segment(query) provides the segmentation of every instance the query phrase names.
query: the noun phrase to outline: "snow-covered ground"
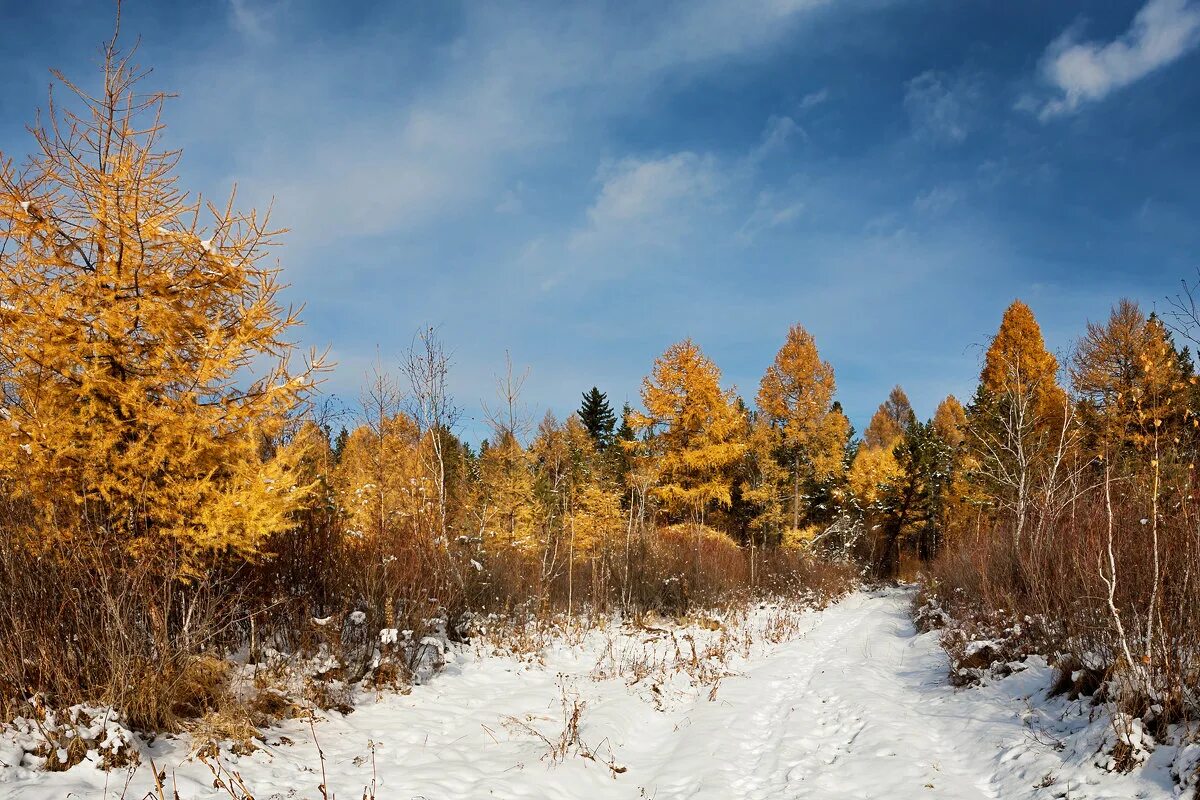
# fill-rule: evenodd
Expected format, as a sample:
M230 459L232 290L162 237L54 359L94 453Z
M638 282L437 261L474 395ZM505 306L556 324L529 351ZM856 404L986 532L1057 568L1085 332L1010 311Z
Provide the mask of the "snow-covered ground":
M986 686L955 690L947 684L947 662L934 634L916 635L909 617L909 591L855 593L824 610L794 614L764 607L737 625L622 627L565 636L535 655L502 654L480 644L457 651L444 671L409 694L365 695L352 715L328 712L314 724L331 796L357 799L373 782L379 798L441 800L468 798L747 798L1026 798L1175 798L1167 747L1130 775L1107 773L1095 765L1109 730L1102 716L1089 724L1087 705L1043 697L1051 671L1036 658L1016 674ZM150 757L166 776L167 797L177 790L180 799L223 797L206 765L187 758L188 743L181 739L164 739L143 748L143 764L126 788L125 772L104 773L86 761L63 773L0 766L0 798L143 797L151 787ZM323 767L307 720L293 720L271 730L257 752L247 755L221 754L222 768L237 774L256 798L319 798Z

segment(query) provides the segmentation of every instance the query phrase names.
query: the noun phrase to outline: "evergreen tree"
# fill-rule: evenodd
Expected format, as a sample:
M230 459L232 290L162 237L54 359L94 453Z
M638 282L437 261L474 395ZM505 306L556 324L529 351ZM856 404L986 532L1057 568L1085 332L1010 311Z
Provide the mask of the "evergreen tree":
M919 553L928 560L935 553L939 539L936 522L948 479L948 450L931 423L914 422L896 446L894 454L899 472L882 488L877 505L883 521L878 527L881 535L876 547L876 572L881 577L893 575L899 563L900 543L907 537L917 537Z
M342 426L339 432L332 442L332 455L335 463L340 462L347 445L349 441L350 435L346 427Z
M631 422L634 411L627 401L623 406L621 417L621 424L616 433L616 440L623 442L631 442L635 441L637 436L636 431Z
M616 422L615 414L608 402L606 394L599 391L597 387L592 387L591 391L583 393L581 406L578 415L584 426L600 450L607 448L613 441Z

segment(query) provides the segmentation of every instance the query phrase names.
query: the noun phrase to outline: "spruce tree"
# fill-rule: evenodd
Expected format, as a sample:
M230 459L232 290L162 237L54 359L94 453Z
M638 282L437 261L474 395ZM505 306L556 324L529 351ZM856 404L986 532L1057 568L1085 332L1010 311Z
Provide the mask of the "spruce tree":
M627 401L623 406L621 420L621 424L616 434L616 438L621 441L630 442L636 440L636 433L630 422L630 418L632 413L632 408Z
M597 387L592 387L591 391L583 393L582 397L583 401L578 414L586 429L595 442L598 449L606 449L613 441L616 418L605 393L599 391Z
M340 462L343 454L349 441L350 435L346 427L342 426L339 432L332 442L332 452L335 463Z

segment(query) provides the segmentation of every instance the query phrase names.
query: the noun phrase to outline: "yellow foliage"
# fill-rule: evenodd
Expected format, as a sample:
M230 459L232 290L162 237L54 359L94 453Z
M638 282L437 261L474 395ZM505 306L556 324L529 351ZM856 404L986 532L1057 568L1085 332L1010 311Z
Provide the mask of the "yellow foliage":
M752 529L762 535L779 529L783 526L786 515L784 501L791 494L788 470L781 464L776 456L782 445L783 432L763 416L759 416L751 427L748 439L747 477L741 485L743 499L758 511L751 522Z
M698 539L737 549L738 545L727 533L699 523L688 522L669 525L660 529L660 535L679 538L684 538L693 540Z
M892 450L916 419L907 396L901 387L897 385L891 391L887 400L877 409L864 433L863 444L868 448Z
M997 398L1008 396L1033 398L1033 413L1047 424L1061 424L1067 396L1057 382L1058 361L1046 348L1039 326L1030 308L1019 300L1015 300L1004 313L1001 324L987 351L981 377L981 384L988 394Z
M903 471L893 453L893 449L862 446L851 465L848 478L849 488L852 493L864 507L877 501L881 494L881 488L891 484L903 477Z
M775 441L766 441L767 433L754 433L758 440L751 445L756 451L757 474L748 499L755 501L761 509L755 524L760 529L774 528L783 516L778 500L784 495L790 497L791 527L798 527L801 516L809 511L803 497L810 480L823 481L838 474L843 466L843 455L850 428L849 421L832 400L836 387L833 369L829 363L821 360L812 336L797 323L789 329L787 339L761 380L756 400L762 422L776 431ZM770 448L770 458L782 460L781 470L770 467L765 446Z
M800 324L790 327L786 341L762 379L756 400L759 411L783 430L785 445L806 451L817 450L825 418L829 414L836 386L832 366L820 358L813 338Z
M1147 319L1134 301L1123 299L1113 308L1107 325L1089 323L1085 334L1078 343L1071 368L1072 382L1081 399L1084 421L1095 438L1109 446L1128 444L1140 447L1150 444L1165 420L1180 425L1187 411L1186 385L1165 329L1157 318Z
M137 70L110 50L105 61L104 91L95 98L76 92L86 110L79 116L51 113L51 126L33 129L38 151L20 172L0 157L0 379L3 389L0 412L9 434L0 438L0 479L6 491L41 514L45 529L61 540L82 529L145 554L173 542L189 564L221 551L253 556L267 537L290 526L288 514L306 494L294 471L302 455L295 447L264 455L313 385L313 364L292 372L287 334L298 320L277 301L277 269L260 264L277 235L255 214L207 205L208 228L201 225L201 206L176 189L177 152L159 150L161 96L134 96Z
M534 511L535 505L533 476L530 469L531 457L512 433L505 433L480 456L480 490L483 495L481 506L485 517L484 534L485 547L496 550L514 548L529 554L535 552L538 546Z
M720 388L720 370L688 339L670 347L654 364L652 375L643 380L642 399L648 413L632 415L631 423L638 429L651 431L655 467L659 479L654 491L670 513L677 516L688 515L697 520L702 519L706 508L713 503L727 507L731 501L732 477L731 468L744 454L747 445L742 440L745 420L736 407L734 393Z
M350 433L333 476L333 484L348 536L357 538L390 534L423 513L431 513L434 488L424 473L418 451L418 428L407 415L398 414L383 420L382 424L360 426Z
M587 485L578 491L568 518L569 529L573 538L573 548L575 559L580 560L592 558L614 542L619 541L625 527L625 519L621 504L621 496L615 492L608 491L597 485Z
M822 531L822 527L815 525L810 525L799 528L789 528L784 531L782 539L781 546L791 549L805 549Z
M824 480L840 474L844 469L845 452L850 436L851 425L849 420L841 409L835 406L825 415L816 433L815 446L811 454L811 464L814 476L818 480Z
M938 406L932 421L935 433L952 448L958 447L964 440L966 426L966 417L964 408L958 400L952 395L948 395Z

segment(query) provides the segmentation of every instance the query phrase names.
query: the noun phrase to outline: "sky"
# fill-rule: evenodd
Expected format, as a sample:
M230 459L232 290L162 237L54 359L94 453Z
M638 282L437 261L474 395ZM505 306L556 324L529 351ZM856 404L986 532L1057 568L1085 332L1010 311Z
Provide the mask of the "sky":
M509 352L518 374L529 369L522 398L529 417L569 414L592 385L636 407L642 378L669 344L691 336L749 402L792 323L804 324L836 371L839 398L859 431L893 385L902 384L922 418L948 393L970 397L987 342L1013 298L1030 304L1052 349L1064 356L1089 320L1102 320L1121 296L1162 312L1200 263L1200 0L1068 1L1019 0L693 0L647 3L398 2L247 0L178 3L125 0L121 32L151 72L145 89L169 91L166 144L182 148L181 184L221 200L236 182L242 207L273 205L273 222L290 230L278 255L290 303L305 304L298 344L328 349L336 363L321 390L351 406L373 364L394 369L418 328L436 325L455 362L450 381L470 441L486 435L480 405L495 404L495 383ZM99 46L112 32L114 5L94 0L0 1L0 153L20 162L32 146L25 126L45 104L53 67L86 86L98 77Z

